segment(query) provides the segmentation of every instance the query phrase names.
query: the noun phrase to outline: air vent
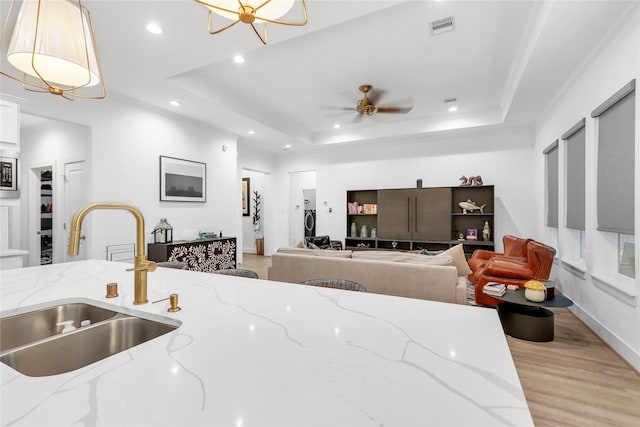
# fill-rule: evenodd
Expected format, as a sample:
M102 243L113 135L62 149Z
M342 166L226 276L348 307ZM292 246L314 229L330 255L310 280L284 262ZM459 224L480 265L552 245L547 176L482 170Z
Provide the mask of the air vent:
M431 31L433 36L455 30L455 25L453 16L448 17L434 21L430 23Z

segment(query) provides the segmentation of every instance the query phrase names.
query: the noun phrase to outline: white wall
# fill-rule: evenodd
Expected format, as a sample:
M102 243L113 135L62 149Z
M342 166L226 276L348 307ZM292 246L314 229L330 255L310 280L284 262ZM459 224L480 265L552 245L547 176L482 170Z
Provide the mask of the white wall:
M227 236L236 236L240 230L240 193L238 189L237 148L235 139L223 133L151 107L132 105L116 95L100 100L68 102L59 98L40 94L26 93L22 108L23 112L57 120L56 127L58 131L71 121L85 126L89 131L84 134L71 135L67 128L65 136L56 139L43 130L33 136L23 135L23 141L33 139L35 146L32 154L24 154L35 159L53 159L71 156L87 156L89 167L89 201L131 203L140 209L145 218L145 235L147 243L152 241L151 230L163 216L174 226L174 239L190 237L199 231L222 231ZM159 155L207 163L207 178L206 203L159 201ZM129 213L114 211L94 211L84 220L83 231L87 238L87 257L105 259L107 245L135 242L135 221ZM23 231L21 240L27 239ZM63 141L69 149L63 148Z
M485 184L495 185L496 205L495 230L500 250L502 235L507 234L533 236L538 212L530 193L535 179L528 169L531 165L533 135L527 130L475 129L444 133L417 141L384 141L353 145L348 147L325 148L320 151L287 154L280 156L274 181L277 188L287 188L290 172L316 170L317 206L317 234L329 234L333 240L344 240L346 233L346 191L356 189L403 188L415 187L417 178L423 178L423 187L438 186L457 186L461 176L481 175ZM277 237L279 246L290 245L287 209L292 203L288 194L281 191L278 195Z
M92 126L92 178L91 201L129 203L139 208L144 215L147 241L152 243L151 230L164 216L174 228L174 240L193 237L199 231L222 231L225 236L236 236L239 230L236 218L240 213L240 193L236 185L237 169L237 152L235 140L185 121L137 108L122 103L106 117ZM206 202L159 202L159 155L206 163ZM106 245L135 242L135 222L133 216L126 212L108 211L93 211L87 218L91 217L87 238L90 258L104 258Z
M638 369L640 369L640 277L633 280L617 273L617 234L596 231L596 209L597 121L590 117L591 111L631 80L640 76L640 12L630 17L623 29L597 52L590 64L563 96L536 129L535 142L535 175L537 183L545 183L545 168L542 150L582 118L586 118L585 137L586 159L586 255L584 260L576 260L577 244L575 233L564 228L566 213L564 202L564 141L560 141L560 177L559 230L544 226L544 185L535 185L535 196L539 209L536 226L537 234L544 239L553 240L557 238L558 256L563 266L554 270L564 293L574 301L573 311L609 344ZM635 224L636 230L640 229L640 155L640 97L636 91L636 166ZM640 263L638 259L638 242L636 237L636 272ZM605 281L594 281L594 275L601 277Z

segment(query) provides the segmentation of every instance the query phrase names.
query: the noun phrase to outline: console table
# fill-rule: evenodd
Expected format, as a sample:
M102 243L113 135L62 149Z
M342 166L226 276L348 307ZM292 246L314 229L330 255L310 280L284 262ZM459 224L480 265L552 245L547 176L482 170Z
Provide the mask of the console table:
M187 263L191 271L212 272L218 270L236 268L236 254L237 246L235 237L222 237L213 239L186 241L175 241L171 243L148 243L148 259L156 262L169 261L178 261Z

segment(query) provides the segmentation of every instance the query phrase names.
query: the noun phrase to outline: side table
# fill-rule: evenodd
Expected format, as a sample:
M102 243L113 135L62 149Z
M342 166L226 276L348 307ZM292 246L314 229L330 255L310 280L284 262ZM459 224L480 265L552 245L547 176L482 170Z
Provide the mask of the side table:
M505 334L521 339L530 341L543 342L552 341L554 338L554 313L544 307L553 308L568 307L574 304L570 299L562 295L557 295L542 302L538 303L527 300L524 295L524 289L520 288L516 290L507 290L503 296L495 296L493 297L503 302L498 303L497 310Z

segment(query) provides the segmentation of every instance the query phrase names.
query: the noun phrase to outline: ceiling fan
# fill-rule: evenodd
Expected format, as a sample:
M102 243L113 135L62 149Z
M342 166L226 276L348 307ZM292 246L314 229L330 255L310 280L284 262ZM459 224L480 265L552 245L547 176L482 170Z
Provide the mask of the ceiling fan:
M371 116L378 113L386 113L407 114L413 107L387 106L383 106L377 105L380 99L386 92L385 90L375 89L370 85L360 85L359 90L364 94L363 98L358 100L356 107L343 107L338 109L345 111L356 111L358 115L355 120L360 120L366 116Z

